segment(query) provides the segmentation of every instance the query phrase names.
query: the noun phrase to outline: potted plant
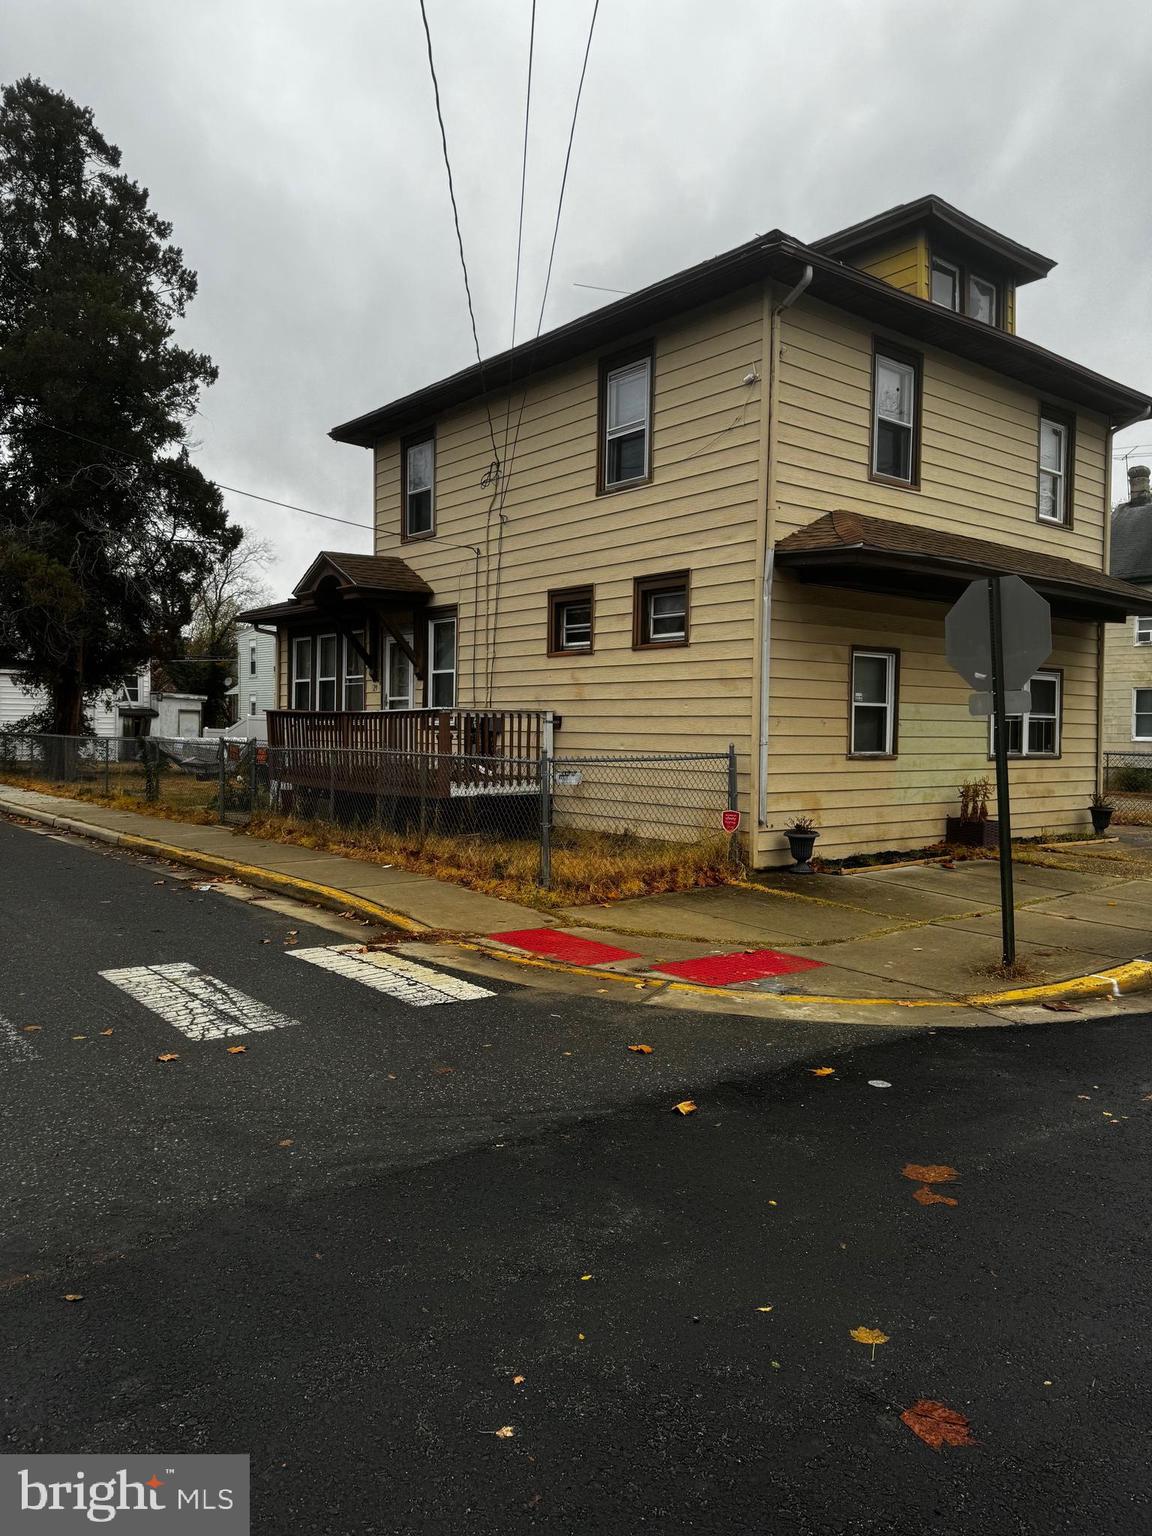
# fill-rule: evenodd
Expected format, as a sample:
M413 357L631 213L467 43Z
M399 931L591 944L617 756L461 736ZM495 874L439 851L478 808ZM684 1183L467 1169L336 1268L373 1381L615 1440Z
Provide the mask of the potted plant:
M811 874L812 870L810 862L815 842L819 834L813 820L808 817L796 817L784 830L794 864L791 872L799 874Z
M958 786L960 801L960 815L947 817L945 841L951 844L978 847L995 847L998 840L997 823L989 818L988 802L992 792L992 783L987 777L967 780Z
M1098 835L1102 835L1108 828L1112 819L1115 808L1114 802L1098 790L1092 797L1089 808L1094 832Z

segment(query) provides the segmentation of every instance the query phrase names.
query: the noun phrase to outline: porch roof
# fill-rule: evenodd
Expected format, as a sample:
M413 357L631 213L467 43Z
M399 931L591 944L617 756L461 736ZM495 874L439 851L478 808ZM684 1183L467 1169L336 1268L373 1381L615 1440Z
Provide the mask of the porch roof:
M776 546L776 564L802 580L892 594L942 600L955 598L968 582L981 576L1015 574L1029 582L1062 616L1093 620L1116 620L1148 609L1148 591L1069 558L839 509L786 536Z
M344 605L360 601L412 605L426 603L432 596L432 588L402 560L396 557L321 551L295 587L293 600L249 609L238 615L240 622L277 624L292 619L330 618Z

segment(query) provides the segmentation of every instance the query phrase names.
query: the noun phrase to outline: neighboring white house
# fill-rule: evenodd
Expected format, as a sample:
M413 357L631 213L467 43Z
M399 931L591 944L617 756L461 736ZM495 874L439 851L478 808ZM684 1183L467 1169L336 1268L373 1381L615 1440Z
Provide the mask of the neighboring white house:
M229 691L236 723L257 719L262 722L268 710L277 708L276 633L245 624L238 630L237 649L237 667L234 686Z
M176 692L162 685L148 665L113 688L92 696L86 701L86 714L95 734L100 737L200 737L205 696ZM25 689L16 680L18 673L10 669L0 669L0 727L13 724L45 708L48 698L42 689Z

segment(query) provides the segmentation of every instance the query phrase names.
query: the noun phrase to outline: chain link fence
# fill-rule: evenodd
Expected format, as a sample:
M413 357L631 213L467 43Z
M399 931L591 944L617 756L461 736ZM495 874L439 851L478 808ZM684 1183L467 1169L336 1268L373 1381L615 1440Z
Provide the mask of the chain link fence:
M1152 825L1152 752L1108 752L1104 754L1104 792L1115 805L1115 820L1120 823L1140 825Z
M372 858L417 856L444 873L578 889L596 884L589 871L599 872L606 884L647 869L681 884L694 867L713 871L738 858L735 839L722 825L723 812L736 806L737 753L663 754L565 754L513 757L365 749L270 747L255 741L50 737L0 732L0 776L11 782L59 786L78 796L113 801L135 800L273 835L301 833Z

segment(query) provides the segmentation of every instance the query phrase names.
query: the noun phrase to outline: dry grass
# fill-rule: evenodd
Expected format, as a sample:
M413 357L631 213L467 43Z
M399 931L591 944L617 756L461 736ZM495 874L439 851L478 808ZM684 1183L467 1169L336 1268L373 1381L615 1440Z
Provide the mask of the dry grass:
M1026 981L1038 978L1038 972L1028 959L1018 958L1012 963L997 962L976 968L975 974L992 979L1004 981Z

